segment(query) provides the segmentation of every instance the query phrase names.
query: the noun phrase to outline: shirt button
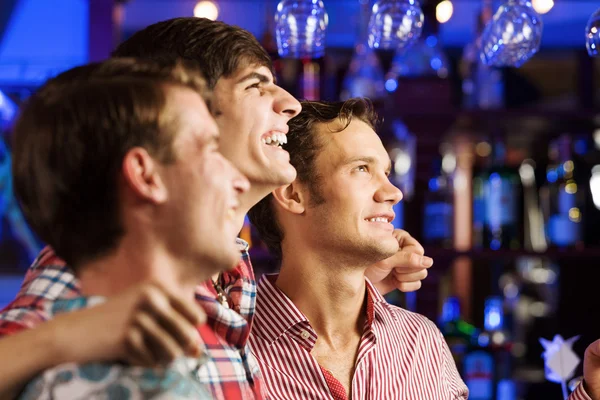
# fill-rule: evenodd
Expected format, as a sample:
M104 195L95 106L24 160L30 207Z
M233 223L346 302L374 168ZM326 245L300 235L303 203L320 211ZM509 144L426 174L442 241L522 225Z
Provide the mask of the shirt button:
M308 331L304 330L302 330L300 334L301 337L306 340L307 339L311 336L310 335Z

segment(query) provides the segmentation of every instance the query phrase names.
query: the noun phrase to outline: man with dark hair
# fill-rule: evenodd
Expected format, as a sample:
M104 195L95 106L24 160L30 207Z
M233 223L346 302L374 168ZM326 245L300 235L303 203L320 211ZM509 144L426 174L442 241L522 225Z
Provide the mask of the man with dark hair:
M388 180L392 162L374 129L376 118L369 101L361 99L352 99L342 103L303 102L303 112L289 123L288 144L292 164L298 172L296 180L277 189L249 212L250 218L275 254L281 255L281 273L263 277L259 283L255 323L251 339L252 350L261 367L268 399L466 399L468 393L442 335L433 322L422 316L388 304L365 276L368 267L395 254L400 247L391 222L394 218L393 206L402 199L402 193Z
M273 254L281 258L280 274L262 276L259 286L254 327L250 339L252 350L260 365L268 398L278 400L333 399L467 399L468 392L458 373L446 342L434 323L422 316L388 304L364 274L370 265L395 253L399 244L390 223L394 217L392 206L401 200L402 194L389 180L391 161L375 131L377 118L368 100L352 99L345 102L303 102L301 114L289 122L287 150L298 175L295 181L277 189L250 210L249 215ZM584 379L568 400L600 400L600 339L586 348L584 360Z
M16 195L31 226L71 267L77 279L81 297L56 301L47 311L49 319L57 314L93 306L113 297L122 296L146 283L145 292L160 291L168 295L155 298L154 308L169 309L153 319L150 312L134 314L140 328L160 334L161 329L177 328L179 324L159 321L180 318L187 314L192 323L197 312L194 300L196 285L215 273L230 268L239 261L239 251L235 243L237 225L234 217L239 205L238 195L248 190L249 181L218 152L218 129L203 99L206 94L204 79L181 66L159 67L137 61L114 59L101 64L78 68L50 81L28 100L15 126L13 152L13 172ZM192 372L199 362L196 357L181 358L178 364L159 369L147 369L122 365L109 358L103 363L66 364L47 370L27 387L21 398L131 398L157 396L207 399L211 397ZM186 344L216 335L207 327L198 327L196 331L176 331L170 333ZM153 336L130 338L130 345L142 349ZM176 345L167 350L166 357L178 356Z
M167 62L182 58L201 69L213 91L212 109L222 137L219 150L251 181L251 188L240 196L241 205L236 216L239 230L242 226L245 213L262 198L279 186L290 182L296 177L296 171L289 161L289 155L281 146L286 142L287 122L300 112L300 104L291 95L275 84L268 55L252 35L245 30L219 22L196 18L177 18L154 24L138 32L115 50L115 57L132 56ZM247 343L254 312L256 285L246 246L241 249L242 259L235 269L219 274L197 288L197 298L207 313L208 322L217 334L215 342L205 346L208 357L207 362L196 371L200 380L209 385L213 396L218 399L246 397L251 398L258 392L259 368L249 352ZM29 271L20 295L0 317L0 335L11 333L33 326L44 320L37 312L39 305L77 293L78 287L70 270L62 261L55 258L52 249L48 248ZM369 269L370 277L384 293L397 287L406 291L418 289L432 260L424 255L423 249L407 232L399 231L398 236L403 246L398 253ZM50 286L51 290L39 290Z

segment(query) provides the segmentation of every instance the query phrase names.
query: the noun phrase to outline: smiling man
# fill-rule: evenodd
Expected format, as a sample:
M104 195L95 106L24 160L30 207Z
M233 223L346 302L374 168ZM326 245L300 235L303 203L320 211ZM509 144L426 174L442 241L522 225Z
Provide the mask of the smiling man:
M215 119L221 134L220 151L250 180L251 188L240 196L240 206L235 217L238 231L242 228L244 216L251 207L279 186L290 183L297 174L289 159L289 153L280 146L288 130L287 123L300 112L300 103L274 82L271 61L266 52L249 32L222 22L196 18L177 18L154 24L138 32L117 48L114 57L134 57L170 62L181 58L196 66L203 74L213 92L213 107ZM236 268L222 273L196 288L196 298L206 312L208 322L217 334L215 340L205 346L208 356L207 362L197 370L200 381L208 385L214 398L223 399L260 397L259 369L248 348L248 338L254 314L256 285L246 246L241 242L240 262ZM18 298L0 316L0 335L6 335L37 326L45 319L41 309L57 299L80 294L80 285L69 266L55 256L52 248L47 248L29 270ZM416 290L433 261L424 255L423 249L407 232L398 231L397 235L400 248L389 258L371 266L367 273L384 293L393 289ZM0 389L22 378L27 372L35 373L56 359L51 357L36 364L34 359L17 371L23 371L16 377L11 378L0 369ZM0 339L0 348L17 349L16 337ZM91 328L97 325L89 323L90 329L83 336L92 344L101 332ZM84 349L97 349L91 345L72 355L74 361L89 358ZM54 325L49 337L55 339L57 332L71 334L71 330ZM44 341L40 346L40 351L54 348L57 339ZM11 353L10 365L21 362L16 351ZM80 342L81 337L68 339L61 337L61 341ZM109 317L99 312L96 317L103 319Z
M239 202L238 196L248 190L249 182L218 151L219 131L202 97L207 95L203 78L181 67L160 67L135 60L115 60L101 64L79 67L51 80L29 99L15 127L13 148L15 193L32 228L68 262L78 280L81 297L59 301L48 312L49 316L92 306L123 294L145 282L151 283L151 291L163 290L181 295L182 303L163 301L159 308L193 309L196 286L213 274L230 268L239 261L239 251L235 243L238 228L234 218ZM193 374L170 367L166 369L143 369L124 365L108 358L102 363L69 364L49 369L30 385L22 397L26 399L51 398L148 398L161 395L170 398L212 398ZM200 336L208 340L216 334L207 327L197 327L195 332L173 332L173 336L185 336L189 343ZM148 314L139 313L137 323L156 333L161 329ZM180 361L193 369L200 362L195 356ZM178 318L177 313L164 313L161 318ZM130 344L144 347L140 336Z
M376 117L369 102L361 99L352 99L342 103L303 102L303 112L290 122L287 147L298 176L294 182L279 188L250 211L250 217L273 252L282 259L280 274L264 276L259 283L255 323L251 338L252 349L261 367L268 399L466 399L468 392L459 375L445 340L433 322L422 316L388 304L364 274L370 266L395 254L400 248L391 223L394 217L392 209L402 198L402 193L389 180L391 161L374 128Z

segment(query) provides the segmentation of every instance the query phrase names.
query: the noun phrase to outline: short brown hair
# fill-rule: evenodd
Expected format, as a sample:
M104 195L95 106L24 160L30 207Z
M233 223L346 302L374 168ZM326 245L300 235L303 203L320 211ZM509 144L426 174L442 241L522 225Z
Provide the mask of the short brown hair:
M169 163L175 159L172 143L177 127L171 116L163 113L167 100L168 87L190 88L199 93L206 93L204 81L198 74L187 70L182 65L162 66L133 60L113 59L100 64L88 65L70 70L49 81L27 101L15 126L13 137L13 174L15 194L29 223L42 239L53 247L58 255L74 266L102 255L114 248L124 233L119 208L118 179L124 156L133 147L143 147L160 162Z
M229 77L241 67L253 65L265 66L272 70L272 61L268 54L253 35L244 29L217 21L212 21L206 18L182 17L159 22L151 25L137 32L124 42L113 52L113 56L120 57L133 57L149 59L161 62L171 62L175 59L179 58L195 64L204 75L210 88L214 88L217 81L222 77Z
M355 117L375 129L378 123L378 117L370 100L363 98L354 98L343 102L331 102L305 101L301 102L302 110L299 115L288 122L289 128L285 149L290 153L290 162L297 171L297 180L307 185L311 193L312 202L318 204L324 202L319 188L322 177L316 171L314 165L315 160L324 143L317 133L317 127L322 124L326 124L336 121L342 122L342 128L329 131L333 133L344 131ZM258 231L262 239L275 257L282 258L281 245L284 235L277 221L274 209L272 205L273 197L271 193L249 211L249 218Z

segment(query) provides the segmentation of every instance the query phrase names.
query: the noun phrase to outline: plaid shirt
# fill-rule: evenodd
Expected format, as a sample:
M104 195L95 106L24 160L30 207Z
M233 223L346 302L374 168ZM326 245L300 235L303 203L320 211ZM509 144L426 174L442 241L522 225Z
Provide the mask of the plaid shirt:
M254 313L256 297L256 283L248 252L248 244L238 238L241 254L241 261L235 269L223 273L220 283L228 298L229 308L223 306L216 300L217 294L210 280L198 286L196 292L196 299L206 312L208 324L213 330L205 329L200 331L209 360L198 371L199 379L209 387L215 399L260 399L264 397L262 393L259 368L248 347L248 339ZM28 271L16 299L0 312L0 336L14 333L24 329L31 328L51 318L49 304L57 300L81 296L79 285L72 270L47 247L40 254Z

